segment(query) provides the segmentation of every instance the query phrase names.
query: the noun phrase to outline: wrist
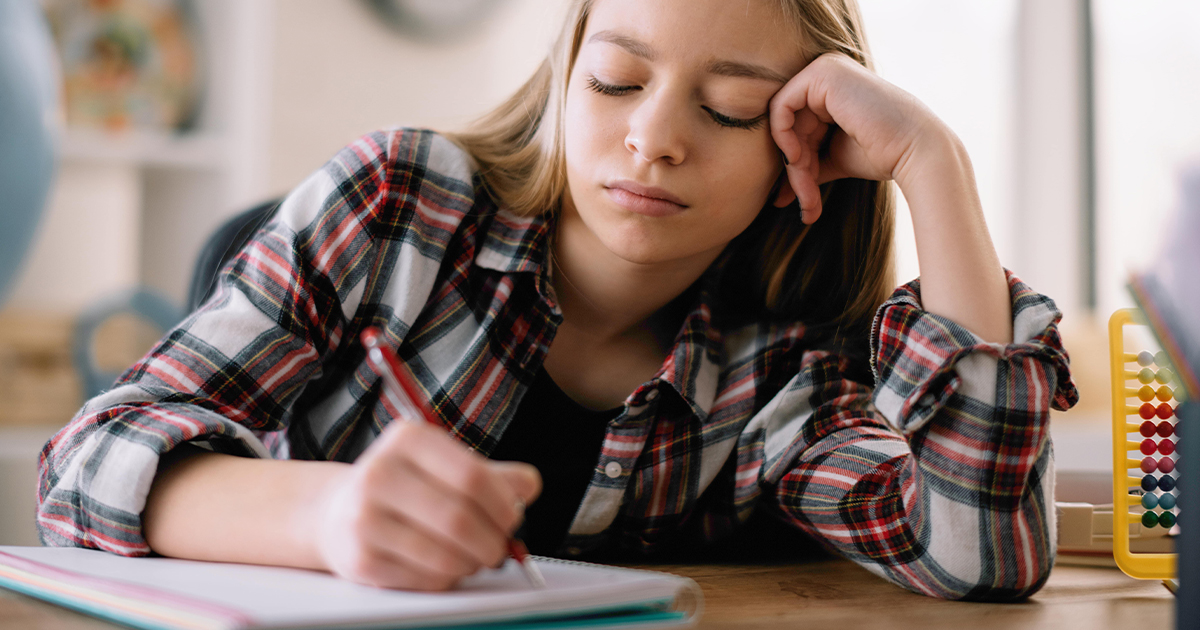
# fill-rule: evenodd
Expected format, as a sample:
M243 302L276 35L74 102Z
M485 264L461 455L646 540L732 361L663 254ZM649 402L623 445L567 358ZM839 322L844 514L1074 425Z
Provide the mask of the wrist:
M923 182L944 181L948 177L960 180L969 180L973 182L973 169L965 146L957 135L939 119L934 118L923 124L893 172L893 180L906 196L916 192Z
M335 504L340 489L345 487L345 479L352 471L351 465L335 462L306 462L301 465L305 468L303 476L307 479L305 483L288 485L301 491L291 497L285 520L284 534L287 538L287 547L295 551L294 565L326 571L331 570L322 548L321 543L328 515L338 508Z

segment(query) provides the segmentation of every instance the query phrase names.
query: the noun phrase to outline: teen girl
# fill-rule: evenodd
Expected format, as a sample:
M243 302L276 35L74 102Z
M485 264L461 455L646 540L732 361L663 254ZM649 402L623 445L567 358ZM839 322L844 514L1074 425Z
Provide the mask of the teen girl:
M505 557L506 539L525 521L524 537L540 553L578 557L609 548L652 552L735 536L753 512L764 510L900 586L941 598L1010 599L1036 592L1051 570L1056 531L1048 412L1075 402L1053 303L1002 270L987 234L968 157L956 136L920 102L874 75L854 0L573 0L561 38L532 79L510 100L465 134L392 129L361 137L298 187L223 274L218 292L47 444L42 464L38 524L46 544L88 546L113 552L308 567L387 588L443 589ZM397 419L357 339L366 326L383 328L450 431ZM893 181L911 206L922 278L892 292Z

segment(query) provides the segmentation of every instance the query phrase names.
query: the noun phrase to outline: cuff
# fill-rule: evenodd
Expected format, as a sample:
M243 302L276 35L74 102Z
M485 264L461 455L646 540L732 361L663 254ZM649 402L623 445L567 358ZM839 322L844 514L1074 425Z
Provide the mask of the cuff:
M96 429L68 453L52 453L51 458L62 455L63 459L51 465L63 472L48 488L39 508L38 525L45 544L56 546L84 546L129 556L147 555L151 551L144 538L141 516L161 459L168 451L185 442L199 443L211 450L251 457L272 458L272 452L253 431L219 414L195 405L159 402L155 403L128 403L90 417L80 417L74 430L83 430L90 424ZM71 424L64 431L73 430Z
M1005 344L990 343L949 319L922 310L919 279L898 288L876 313L871 335L872 367L876 382L874 404L895 428L906 434L919 430L942 409L953 394L962 393L989 407L1004 406L1028 412L1048 414L1049 409L1066 410L1076 403L1079 396L1070 376L1069 360L1056 327L1062 317L1053 300L1032 290L1006 269L1012 303L1013 321L1013 343Z

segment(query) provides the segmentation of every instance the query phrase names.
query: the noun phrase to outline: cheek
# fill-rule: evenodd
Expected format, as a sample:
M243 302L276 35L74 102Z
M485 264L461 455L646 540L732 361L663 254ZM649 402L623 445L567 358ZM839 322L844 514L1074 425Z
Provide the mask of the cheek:
M574 150L583 151L593 155L607 145L611 145L614 138L621 138L620 131L621 121L616 108L584 90L575 87L575 81L569 90L564 115L564 139L568 152Z
M749 143L737 143L737 147L724 147L715 151L718 158L714 176L710 180L713 184L712 189L721 197L723 202L741 208L751 208L756 211L769 202L767 198L780 175L781 163L777 161L777 151L767 135L768 147L757 141Z

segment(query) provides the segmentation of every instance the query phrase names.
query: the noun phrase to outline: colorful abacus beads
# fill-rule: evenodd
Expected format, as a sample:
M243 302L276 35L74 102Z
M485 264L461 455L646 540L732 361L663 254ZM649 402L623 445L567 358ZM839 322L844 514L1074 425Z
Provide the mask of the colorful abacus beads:
M1176 488L1177 484L1173 476L1167 474L1158 479L1157 482L1158 487L1165 492L1169 492Z
M1170 385L1176 376L1165 364L1166 356L1162 353L1154 354L1144 350L1136 355L1125 355L1127 362L1135 361L1141 369L1124 371L1126 382L1136 381L1135 389L1127 389L1127 395L1141 401L1140 405L1127 408L1127 412L1141 420L1140 424L1128 425L1128 429L1136 429L1142 440L1129 443L1130 450L1137 450L1143 458L1131 461L1131 468L1140 469L1144 476L1129 480L1140 484L1142 495L1133 499L1134 503L1145 511L1139 515L1130 514L1140 519L1142 526L1148 528L1160 527L1171 528L1178 522L1176 495L1172 493L1178 485L1172 474L1176 465L1175 459L1177 432L1172 420L1175 414L1171 403L1175 393Z

